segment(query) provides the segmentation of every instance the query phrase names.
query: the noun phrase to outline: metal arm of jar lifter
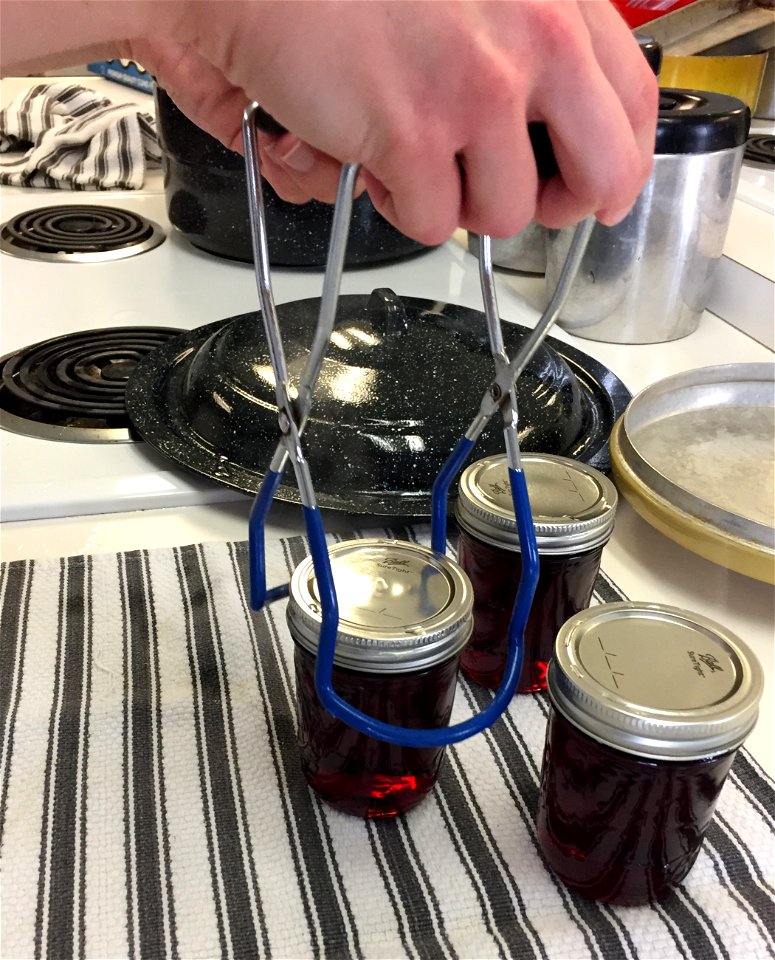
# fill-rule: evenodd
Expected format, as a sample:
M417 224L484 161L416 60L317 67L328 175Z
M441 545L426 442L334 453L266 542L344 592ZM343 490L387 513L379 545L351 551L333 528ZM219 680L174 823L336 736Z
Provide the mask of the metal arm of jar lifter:
M538 557L526 483L519 459L514 381L540 343L562 304L555 293L549 308L514 360L510 363L503 348L493 283L489 237L482 237L486 260L481 276L492 349L496 365L496 377L482 401L479 413L441 471L434 486L434 546L440 535L443 554L445 541L442 524L446 527L446 498L450 482L464 462L487 422L498 409L502 410L509 462L509 474L523 561L523 568L510 630L510 654L505 677L491 705L473 718L452 726L428 729L407 728L377 720L343 700L333 689L332 672L339 619L337 599L323 527L300 437L309 414L312 394L328 340L333 329L357 166L344 165L340 180L318 325L296 402L291 399L287 371L271 287L257 139L255 133L257 104L246 109L243 126L257 284L276 387L279 424L282 438L257 495L250 518L251 580L251 605L258 610L266 602L288 594L286 586L267 592L263 525L289 455L298 484L322 610L315 678L317 694L326 711L373 738L412 747L439 747L468 738L490 726L504 712L513 695L521 670L522 638L538 575ZM591 222L578 227L567 261L575 260L575 273L591 228ZM565 294L573 278L570 273L565 283Z
M442 467L433 485L431 541L433 550L444 554L446 543L448 493L451 482L462 468L484 428L497 410L501 411L507 456L508 472L521 552L521 574L507 633L507 660L499 687L489 706L472 720L447 729L458 730L475 721L488 727L505 711L515 692L522 668L525 630L539 575L539 560L526 479L521 466L518 433L518 421L515 383L544 338L561 310L578 269L594 225L594 218L589 217L577 227L558 281L549 303L537 324L513 359L509 360L504 347L492 269L491 240L490 236L481 236L479 247L480 279L491 351L494 359L496 376L482 397L479 412Z
M253 503L249 520L250 606L257 611L265 604L288 595L288 584L266 590L265 522L274 496L279 486L289 455L292 459L311 544L313 540L310 524L322 527L307 464L300 441L310 410L312 397L335 321L358 167L350 164L344 166L339 182L317 326L295 401L291 397L290 386L272 289L257 134L257 120L268 116L255 102L245 109L242 126L246 165L251 231L259 301L274 375L281 438Z

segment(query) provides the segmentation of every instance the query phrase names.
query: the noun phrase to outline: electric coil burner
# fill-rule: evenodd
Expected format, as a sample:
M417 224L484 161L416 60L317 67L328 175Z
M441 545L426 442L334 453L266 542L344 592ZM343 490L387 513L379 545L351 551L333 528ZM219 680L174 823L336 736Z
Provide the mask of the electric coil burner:
M140 439L132 429L125 407L125 389L128 378L141 358L172 337L180 334L180 330L157 327L124 327L91 330L50 339L19 350L0 359L0 428L23 435L63 441L84 442L120 442Z
M744 156L744 160L751 165L762 167L771 168L775 165L775 136L768 134L756 134L749 137L747 141Z
M89 263L122 259L146 252L162 243L165 238L164 232L158 224L128 210L108 206L88 205L63 205L38 208L21 213L0 227L0 250L21 258L57 262Z

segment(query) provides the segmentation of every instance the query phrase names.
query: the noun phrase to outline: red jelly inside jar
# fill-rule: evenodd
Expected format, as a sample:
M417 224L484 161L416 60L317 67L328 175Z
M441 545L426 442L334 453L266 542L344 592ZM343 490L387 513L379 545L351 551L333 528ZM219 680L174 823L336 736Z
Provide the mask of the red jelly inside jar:
M525 454L522 459L539 553L539 577L524 637L523 664L516 692L529 693L546 688L546 671L557 633L568 618L589 605L600 565L603 548L612 533L617 497L613 484L597 470L567 458L542 454ZM494 690L500 685L508 657L508 631L521 574L520 546L505 456L485 458L469 466L461 476L456 513L461 531L458 558L474 587L474 626L472 636L461 658L461 669L467 677Z
M459 562L470 578L474 591L474 627L471 638L461 657L461 668L467 677L492 689L499 687L506 664L508 630L521 572L521 555L484 542L461 530L458 551ZM528 693L545 689L547 667L558 631L568 618L589 605L600 564L602 547L577 555L540 556L539 577L529 618L525 629L523 661L517 692Z
M340 612L332 672L333 690L353 707L377 720L413 730L448 726L455 693L461 651L471 634L473 597L470 582L456 562L417 544L391 540L367 539L337 543L329 552ZM310 558L298 566L291 580L287 616L295 647L299 746L303 772L311 788L339 811L366 818L394 817L418 804L436 783L445 748L414 748L381 741L361 732L325 711L317 695L314 681L322 615L314 569Z
M410 809L420 802L436 782L445 748L410 748L380 741L361 733L325 711L318 700L314 684L315 656L296 644L295 656L298 708L298 737L303 772L310 786L326 801L340 811L367 818L393 817ZM387 676L367 674L333 667L333 688L350 704L380 720L404 726L427 728L447 725L451 714L457 678L459 657L412 674Z
M641 759L596 742L554 711L550 717L545 748L537 828L540 846L548 863L564 883L591 898L626 906L666 899L687 876L696 858L736 751L708 759L686 761Z

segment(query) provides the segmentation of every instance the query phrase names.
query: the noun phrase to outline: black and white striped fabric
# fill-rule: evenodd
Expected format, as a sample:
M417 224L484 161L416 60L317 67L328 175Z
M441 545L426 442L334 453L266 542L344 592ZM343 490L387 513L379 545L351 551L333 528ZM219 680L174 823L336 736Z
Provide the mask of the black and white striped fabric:
M161 155L153 117L141 111L137 104L117 105L84 86L65 82L34 84L0 112L0 182L7 185L67 189L139 189L144 183L146 166L159 166Z
M533 826L547 705L544 695L516 697L506 717L486 733L448 750L438 786L418 808L394 822L366 822L334 812L316 799L302 779L296 750L292 648L282 602L257 615L248 610L246 544L220 544L4 564L0 576L0 852L2 856L0 951L5 958L38 957L435 958L723 958L733 960L775 956L773 869L773 785L743 750L737 758L697 863L679 894L663 905L619 909L581 898L566 890L545 868L538 851ZM306 553L302 537L269 544L270 583L279 584ZM462 683L453 719L460 720L490 700L487 690ZM600 575L597 601L622 598L614 583Z

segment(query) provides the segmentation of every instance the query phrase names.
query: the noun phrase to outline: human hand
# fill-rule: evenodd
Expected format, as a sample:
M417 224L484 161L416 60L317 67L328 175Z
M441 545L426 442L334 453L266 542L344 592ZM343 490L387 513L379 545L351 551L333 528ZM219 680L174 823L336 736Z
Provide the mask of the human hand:
M593 211L603 223L613 223L629 209L651 170L657 106L657 84L627 27L607 0L573 0L466 3L461 0L284 3L267 0L257 3L190 4L192 15L181 20L178 33L189 40L175 64L152 53L158 77L185 113L232 148L240 148L240 113L247 98L256 99L293 133L277 139L261 137L264 172L280 194L290 200L333 199L340 161L358 161L363 165L365 183L378 210L400 230L426 243L440 243L458 226L498 236L512 235L534 217L548 226L563 226ZM543 120L548 126L560 173L544 183L538 179L527 133L529 120Z
M256 100L292 133L276 138L261 137L263 171L280 195L297 203L312 197L333 200L341 161L362 163L363 181L379 211L402 232L430 245L445 240L457 226L498 237L513 235L534 217L549 227L563 226L594 212L603 223L617 222L635 200L652 167L658 86L626 25L607 0L227 0L123 0L119 3L4 2L3 56L27 68L55 49L83 55L131 57L146 65L189 118L233 149L241 149L241 115L248 100ZM546 123L560 171L544 183L538 179L527 130L529 120ZM49 22L47 32L26 29L34 7L35 23Z

